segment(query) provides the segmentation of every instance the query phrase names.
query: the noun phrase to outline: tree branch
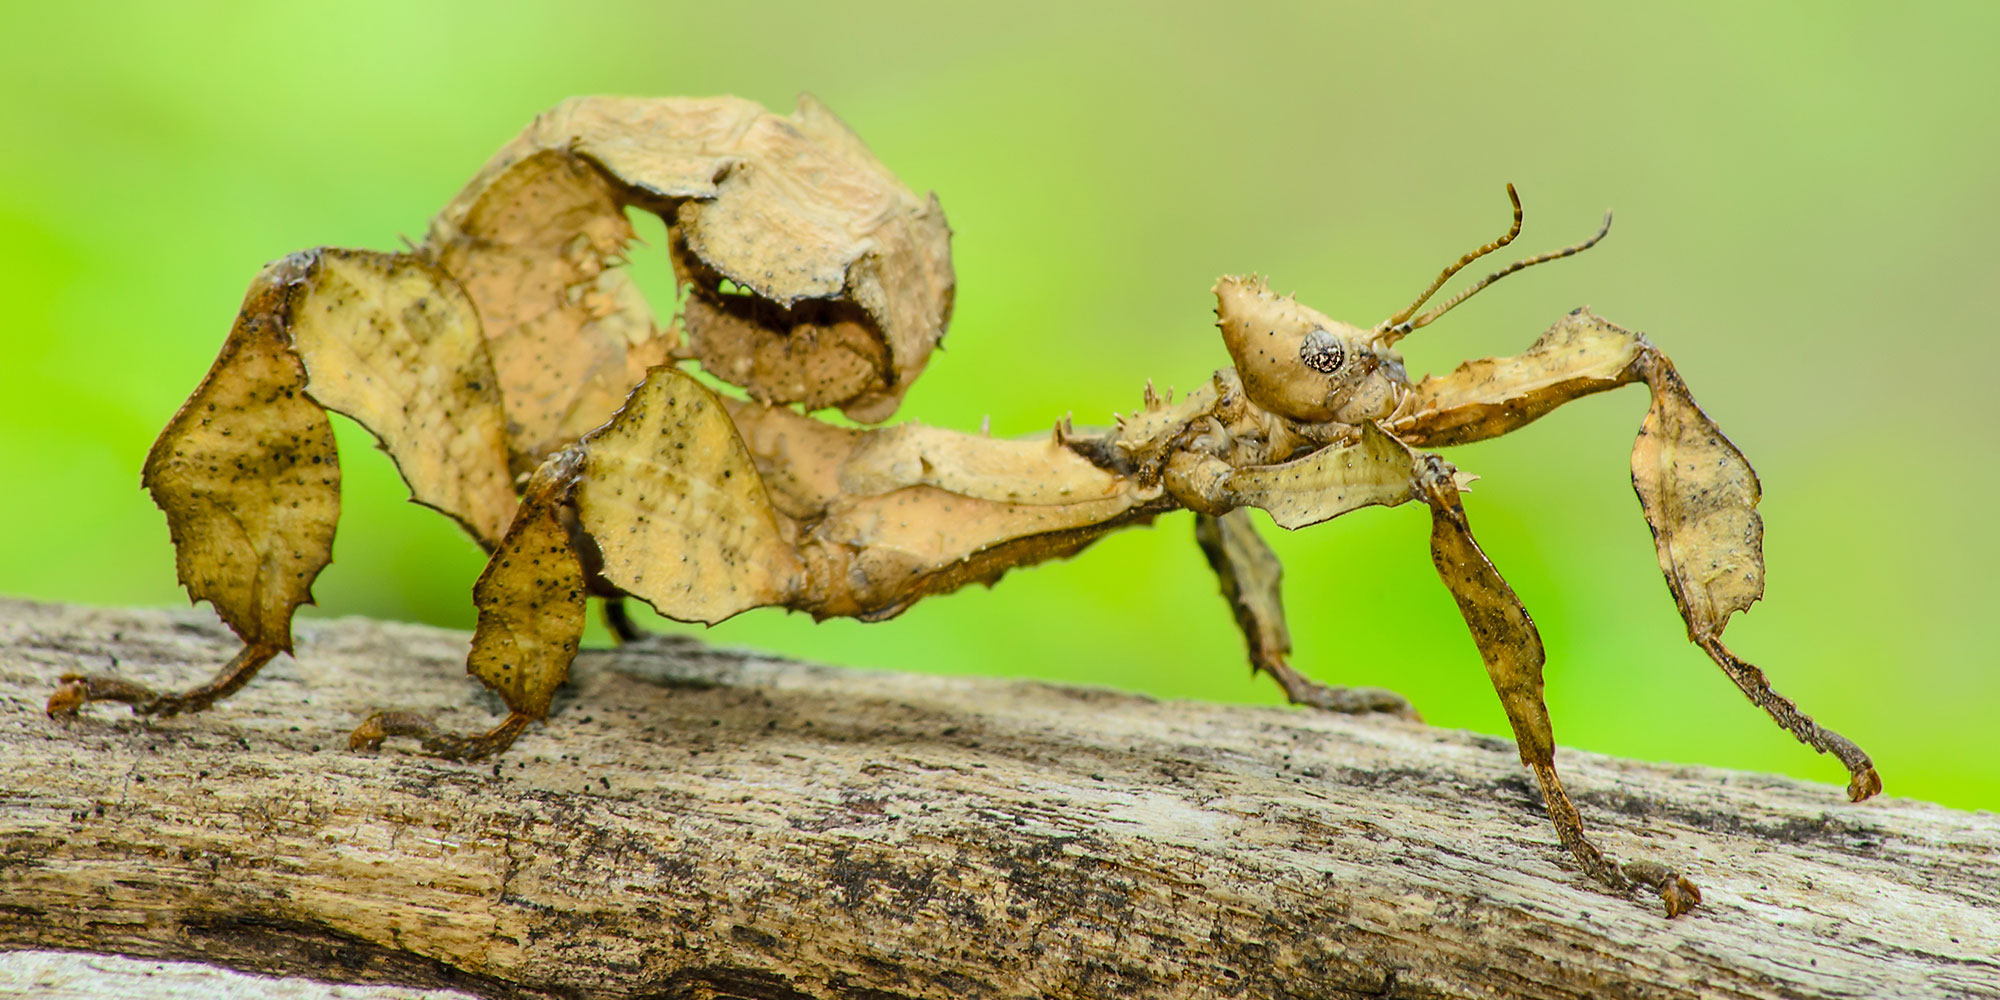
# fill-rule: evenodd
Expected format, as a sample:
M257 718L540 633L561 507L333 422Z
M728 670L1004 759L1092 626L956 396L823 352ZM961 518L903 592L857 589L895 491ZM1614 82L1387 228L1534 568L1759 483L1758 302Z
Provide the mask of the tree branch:
M1605 896L1565 862L1511 742L1391 720L1358 720L1301 710L1167 702L1095 689L814 667L668 639L583 655L554 716L496 762L452 765L397 751L350 753L344 736L370 709L413 707L463 730L486 724L496 704L462 679L464 634L359 620L303 622L297 661L282 657L245 691L202 715L149 722L104 705L65 725L43 717L40 704L62 671L108 671L168 686L202 680L236 648L207 615L0 602L0 747L9 768L0 808L0 946L195 960L244 970L507 995L803 998L1288 996L1787 997L1819 994L2000 997L2000 819L1904 800L1846 804L1835 785L1561 752L1560 763L1599 842L1618 859L1650 854L1687 870L1706 894L1700 910L1669 922L1648 899Z

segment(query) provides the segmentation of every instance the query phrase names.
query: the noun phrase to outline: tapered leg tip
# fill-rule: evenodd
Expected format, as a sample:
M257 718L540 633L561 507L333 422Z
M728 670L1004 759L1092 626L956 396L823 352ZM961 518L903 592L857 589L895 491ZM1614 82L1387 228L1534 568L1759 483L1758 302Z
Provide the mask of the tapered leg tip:
M87 682L81 675L67 674L61 678L58 685L48 698L45 711L50 718L74 718L82 707L89 699Z
M418 739L426 755L448 760L477 760L505 750L514 742L531 719L526 714L514 713L492 730L471 737L444 732L424 716L408 711L385 711L372 714L349 735L349 749L355 751L378 750L389 737L408 737Z
M1701 903L1702 896L1698 886L1674 869L1657 862L1640 860L1625 862L1622 873L1632 880L1655 890L1663 903L1666 916L1670 919L1693 910Z
M1848 794L1851 801L1858 802L1863 801L1881 792L1884 787L1878 773L1872 766L1863 771L1854 775L1848 787Z
M1669 883L1661 886L1659 892L1665 908L1666 916L1670 919L1691 911L1698 906L1702 898L1699 888L1686 878L1675 876Z
M93 701L111 701L131 704L136 712L147 714L150 706L162 700L161 696L148 687L113 677L70 673L61 676L45 707L45 712L52 718L74 718L83 706Z
M368 751L379 750L387 738L394 736L406 736L423 739L438 735L438 729L428 720L414 713L399 711L373 713L349 735L349 749L355 751Z

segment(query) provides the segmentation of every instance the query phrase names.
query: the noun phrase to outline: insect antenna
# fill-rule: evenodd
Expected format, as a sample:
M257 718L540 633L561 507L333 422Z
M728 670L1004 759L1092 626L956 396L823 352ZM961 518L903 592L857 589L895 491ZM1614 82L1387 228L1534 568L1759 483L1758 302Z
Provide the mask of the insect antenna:
M1484 256L1511 243L1521 230L1523 219L1523 210L1514 185L1508 183L1506 187L1507 194L1513 207L1513 220L1509 230L1500 237L1462 256L1459 260L1443 269L1426 289L1406 307L1377 325L1377 331L1386 331L1404 323L1452 277L1460 270Z
M1490 284L1525 268L1576 254L1593 247L1607 235L1612 222L1612 213L1607 210L1600 228L1591 238L1563 248L1519 260L1489 275L1435 307L1412 318L1409 314L1422 304L1450 274L1484 253L1503 245L1519 230L1521 218L1520 203L1510 183L1508 190L1515 209L1515 223L1507 237L1473 254L1469 254L1456 265L1448 269L1416 303L1376 327L1377 341L1385 346L1393 344L1412 331L1427 325Z

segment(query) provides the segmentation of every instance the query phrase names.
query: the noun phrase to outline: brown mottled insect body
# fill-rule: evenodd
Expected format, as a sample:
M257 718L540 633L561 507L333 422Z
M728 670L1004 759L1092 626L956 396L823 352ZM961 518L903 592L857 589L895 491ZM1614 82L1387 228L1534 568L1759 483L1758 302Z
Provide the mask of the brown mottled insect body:
M1369 506L1422 502L1432 513L1432 563L1456 600L1567 851L1605 887L1649 886L1673 916L1700 900L1692 883L1658 861L1613 865L1588 838L1554 768L1554 739L1542 692L1543 643L1526 609L1475 540L1460 494L1469 478L1430 450L1509 433L1574 398L1640 381L1653 396L1632 455L1632 479L1690 638L1783 727L1846 764L1856 800L1881 789L1867 755L1801 713L1720 641L1727 619L1762 595L1763 569L1756 475L1648 340L1580 309L1562 318L1522 354L1474 361L1412 382L1394 345L1498 278L1590 247L1604 236L1516 262L1419 314L1451 276L1520 233L1520 199L1509 232L1450 265L1410 304L1370 329L1335 321L1249 277L1217 282L1217 323L1232 364L1176 402L1146 388L1141 407L1108 426L1011 441L913 424L840 427L809 415L830 406L864 422L888 418L944 333L955 287L942 208L904 188L831 113L806 97L787 119L743 101L584 98L553 108L499 152L440 214L423 244L401 254L323 248L283 258L258 276L215 366L162 434L146 463L145 483L169 518L182 580L195 600L209 599L246 646L212 683L170 695L116 677L66 676L48 702L50 715L73 715L90 700L121 701L154 715L203 709L235 690L291 642L291 616L330 557L340 481L326 410L351 415L378 437L420 502L454 517L491 556L472 592L479 616L467 669L503 699L510 714L487 733L452 735L405 711L378 712L351 736L357 749L406 735L439 757L476 758L505 750L549 705L581 643L588 598L600 596L617 635L636 636L621 600L634 595L670 618L713 623L758 606L881 621L927 597L1080 551L1105 534L1186 508L1257 671L1270 675L1292 702L1333 711L1416 715L1393 691L1322 685L1291 666L1278 561L1247 518L1253 506L1293 530ZM660 214L686 305L674 322L659 323L622 269L630 207ZM749 397L719 396L680 366L696 363Z

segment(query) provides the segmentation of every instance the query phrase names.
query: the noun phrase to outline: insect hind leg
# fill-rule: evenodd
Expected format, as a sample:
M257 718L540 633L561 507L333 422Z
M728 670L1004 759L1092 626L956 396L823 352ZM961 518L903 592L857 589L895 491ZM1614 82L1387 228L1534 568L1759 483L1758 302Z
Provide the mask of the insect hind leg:
M95 701L130 703L135 714L167 717L186 712L202 711L246 685L282 648L266 643L252 643L247 645L208 682L183 691L162 694L149 687L120 678L71 673L62 675L57 688L48 699L46 713L52 717L74 717L85 704Z
M424 753L446 760L478 760L503 751L511 746L534 718L522 711L512 711L502 722L485 732L468 736L443 731L429 720L415 713L404 711L384 711L373 714L351 733L348 746L353 750L377 750L390 737L406 737L418 739Z
M331 426L324 409L307 395L307 373L287 333L307 263L297 255L268 265L249 290L226 342L201 384L164 429L146 459L142 481L169 520L180 580L194 601L207 600L245 645L209 682L169 694L120 678L78 674L64 674L45 706L50 717L72 717L90 700L129 703L138 714L165 716L203 710L240 689L273 657L292 648L291 624L296 607L311 600L311 584L328 563L339 510L339 465Z
M622 595L602 598L601 612L604 623L621 645L642 641L649 637L649 633L632 619L629 607Z

